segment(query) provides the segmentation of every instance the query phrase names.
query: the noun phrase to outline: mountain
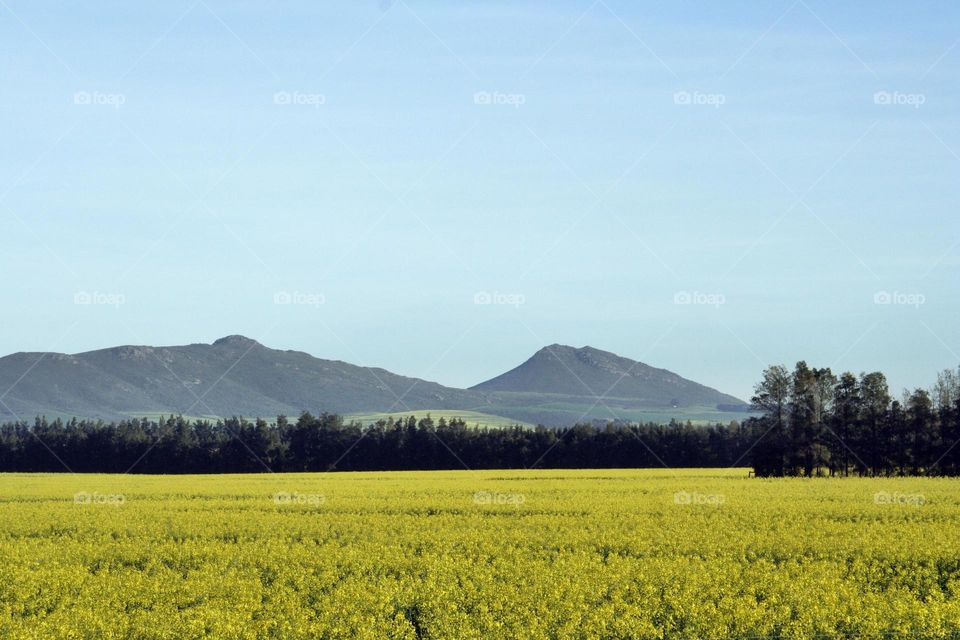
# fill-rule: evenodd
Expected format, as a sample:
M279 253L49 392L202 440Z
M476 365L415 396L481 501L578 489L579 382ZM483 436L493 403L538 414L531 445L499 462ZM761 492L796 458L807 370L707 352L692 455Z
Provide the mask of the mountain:
M470 407L481 394L399 375L377 368L367 368L340 361L318 359L301 352L270 349L244 336L229 336L208 344L166 347L124 346L71 355L52 353L22 353L0 358L0 390L12 389L2 400L18 415L28 417L40 414L112 418L170 412L188 415L225 415L274 416L281 413L294 416L305 410L344 413L360 411L394 411L424 407L447 409Z
M742 400L682 377L674 373L588 346L580 348L554 344L540 350L520 366L492 379L474 386L470 390L490 393L500 405L513 405L512 411L499 410L501 414L541 422L554 422L573 412L583 411L573 419L590 419L609 420L615 417L630 420L646 420L658 414L685 419L722 420L724 412L746 413L749 409Z
M205 344L165 347L123 346L70 355L58 353L17 353L0 359L0 419L29 418L38 415L116 419L124 417L178 413L190 416L296 416L303 411L347 414L430 410L440 417L444 412L473 411L531 423L561 426L580 420L662 420L677 419L724 420L742 417L743 402L667 371L588 347L579 349L555 344L543 349L519 367L470 389L451 388L432 382L339 361L319 359L303 352L271 349L249 338L233 335Z
M540 350L520 366L490 380L474 386L471 390L555 394L573 396L603 396L615 398L627 398L653 406L665 404L680 406L729 404L734 405L744 404L741 400L684 378L674 373L588 346L580 348L554 344Z

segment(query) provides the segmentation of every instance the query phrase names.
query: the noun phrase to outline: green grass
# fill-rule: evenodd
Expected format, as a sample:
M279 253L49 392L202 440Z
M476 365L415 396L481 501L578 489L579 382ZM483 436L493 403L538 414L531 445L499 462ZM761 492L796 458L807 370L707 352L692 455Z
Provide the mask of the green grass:
M150 420L159 421L170 417L181 415L172 411L142 411L138 412L124 412L122 413L130 418L146 418ZM183 418L189 421L207 420L213 422L223 418L221 416L203 415L204 416L184 415ZM275 419L267 419L271 422Z
M591 398L573 398L543 394L519 394L498 393L489 407L483 407L493 413L505 414L511 413L525 417L527 422L539 422L552 425L563 424L570 425L573 421L588 422L592 420L608 421L612 419L611 411L621 420L632 422L666 424L673 420L684 423L688 421L696 425L725 424L732 420L743 421L752 414L745 412L731 412L721 411L712 406L688 406L682 407L652 406L631 406L623 399L609 398L600 403Z
M386 420L392 417L395 421L407 418L412 415L418 420L429 416L437 423L442 416L448 421L454 418L460 418L470 426L497 428L507 427L517 425L528 427L534 426L524 422L493 414L464 410L437 409L387 413L359 413L347 414L343 417L345 421L353 420L367 424L374 423L380 420Z
M366 425L392 417L396 420L405 419L412 414L418 420L429 415L436 421L443 417L449 420L455 417L461 418L470 426L501 428L515 425L534 427L538 419L517 420L495 413L498 407L492 406L490 412L454 409L421 409L397 412L358 412L344 414L344 421L357 421ZM650 422L666 424L672 419L685 423L689 421L695 425L702 426L718 423L725 424L732 420L743 421L749 414L734 412L721 412L712 407L648 408L626 408L610 405L622 420L641 423ZM565 424L586 413L581 421L610 420L610 412L602 405L593 406L572 402L555 402L528 404L519 402L501 406L505 413L511 410L535 416L540 416L539 420L547 424ZM145 418L156 421L178 415L175 411L145 410L122 412L128 418ZM189 421L207 420L215 423L222 416L200 415L183 415ZM73 414L45 413L49 421L59 418L65 421L71 419ZM272 416L263 416L270 423L276 419ZM251 420L257 416L244 416Z

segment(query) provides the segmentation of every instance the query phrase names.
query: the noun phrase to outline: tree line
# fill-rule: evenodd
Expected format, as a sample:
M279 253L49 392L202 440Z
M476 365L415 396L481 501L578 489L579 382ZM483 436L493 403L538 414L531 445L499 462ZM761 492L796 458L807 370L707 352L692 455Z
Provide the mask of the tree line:
M0 425L0 472L217 473L489 469L494 468L674 468L752 466L756 476L890 475L960 475L960 375L955 371L942 371L931 390L918 389L893 400L882 372L834 375L829 368L813 368L800 361L792 372L781 366L767 367L751 401L758 414L742 422L701 426L673 421L668 424L582 424L560 429L521 427L491 428L471 427L461 419L392 418L365 425L334 414L302 414L295 421L279 415L273 423L262 419L189 420L177 415L161 419L136 418L113 422L37 418L31 423L20 421Z
M0 471L139 473L229 473L317 471L430 470L528 468L723 467L741 463L751 444L750 436L739 424L700 426L675 422L668 424L582 424L563 429L521 427L485 428L467 425L462 419L405 418L384 420L368 425L347 421L338 415L305 413L293 422L281 415L273 422L235 417L223 421L189 420L177 415L161 420L132 419L109 423L77 419L10 423L0 426Z
M834 375L829 368L814 368L801 361L789 372L783 365L766 368L751 401L764 415L747 421L745 427L758 437L750 453L750 461L756 474L762 476L788 476L855 475L868 476L916 475L960 475L960 374L949 369L940 373L932 389L904 392L900 400L891 397L885 376L880 372Z

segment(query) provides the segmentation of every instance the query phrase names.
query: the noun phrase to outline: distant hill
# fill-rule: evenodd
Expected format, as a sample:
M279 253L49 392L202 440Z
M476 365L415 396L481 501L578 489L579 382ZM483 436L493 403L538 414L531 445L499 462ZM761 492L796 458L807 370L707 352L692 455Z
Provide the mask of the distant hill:
M588 346L580 348L554 344L540 350L520 366L492 379L474 386L471 390L490 394L495 406L483 409L530 422L557 425L581 421L668 422L672 419L697 422L721 422L748 417L750 413L748 405L739 399L682 377L674 373Z
M229 336L208 344L167 347L124 346L71 355L60 354L22 353L0 358L0 389L14 388L3 401L20 416L31 417L38 414L114 418L163 412L181 412L192 415L223 415L274 416L281 413L296 416L304 410L344 413L393 411L419 407L443 409L465 408L476 402L478 393L446 387L432 382L397 375L382 369L363 367L340 361L318 359L303 352L274 350L242 336Z
M271 349L251 339L234 335L206 344L164 347L122 346L72 355L56 353L19 353L0 358L0 394L9 389L2 401L18 416L27 420L37 415L114 419L176 413L194 416L297 416L303 411L368 415L431 410L438 417L474 412L526 423L560 426L583 420L668 421L672 418L712 421L742 417L744 406L740 400L666 371L588 347L579 349L555 344L543 349L519 367L470 389L458 389L373 368L317 358L303 352ZM14 416L0 405L0 419L11 420Z
M639 405L654 406L697 406L744 405L743 401L708 387L686 379L674 373L588 346L579 348L556 344L540 349L523 364L501 375L470 388L476 391L549 394L556 395L629 399Z

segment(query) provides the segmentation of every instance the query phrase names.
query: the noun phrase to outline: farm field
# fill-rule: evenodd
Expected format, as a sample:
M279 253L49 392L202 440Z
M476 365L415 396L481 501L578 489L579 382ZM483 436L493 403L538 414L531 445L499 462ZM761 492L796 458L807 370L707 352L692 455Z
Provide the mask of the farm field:
M443 418L449 420L460 417L469 427L503 428L518 425L533 428L533 424L497 415L468 410L435 409L433 410L413 410L388 413L384 412L356 413L347 414L343 417L345 422L354 421L367 425L392 418L396 421L405 420L412 416L417 420L430 417L436 422Z
M960 638L960 483L949 479L753 479L742 469L725 470L620 470L355 473L209 476L141 476L0 474L0 637L7 638L829 638Z

